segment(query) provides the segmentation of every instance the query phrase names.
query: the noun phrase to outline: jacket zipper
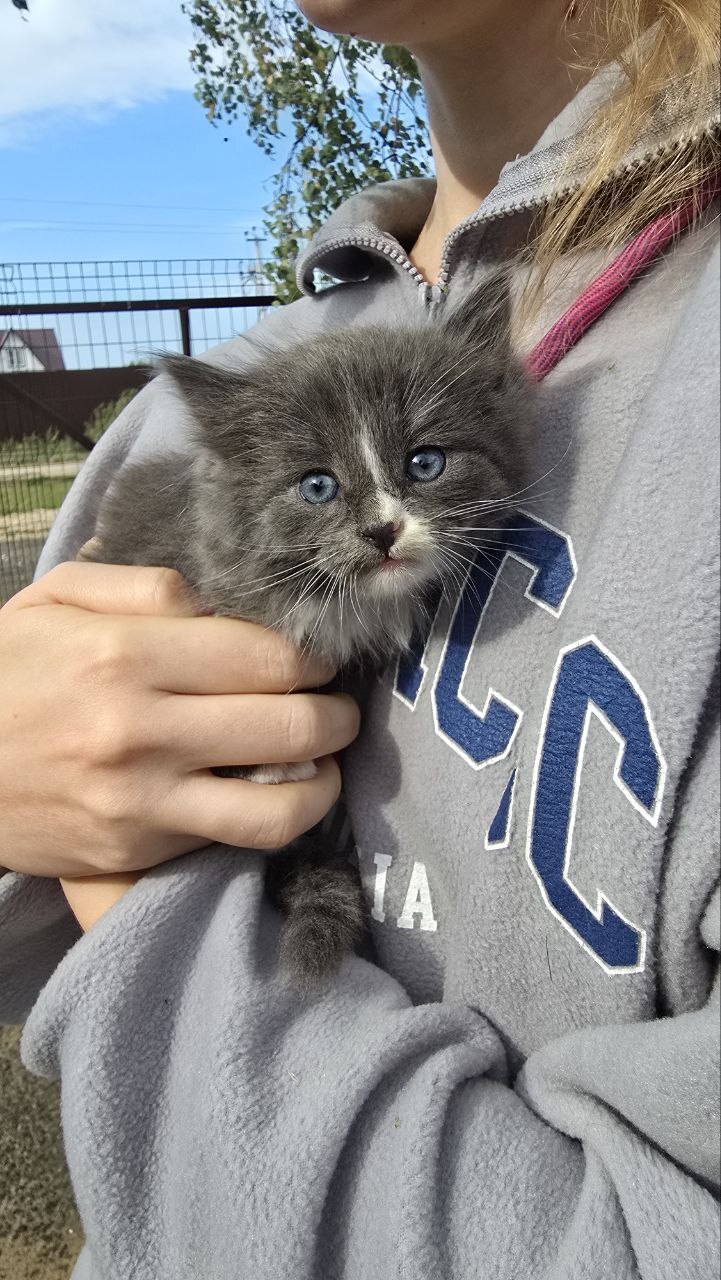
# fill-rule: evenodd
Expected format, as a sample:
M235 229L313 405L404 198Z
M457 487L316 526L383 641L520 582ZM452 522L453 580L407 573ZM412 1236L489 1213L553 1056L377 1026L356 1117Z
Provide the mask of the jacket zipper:
M427 305L433 300L438 301L447 294L451 269L451 259L458 242L466 232L501 217L535 207L540 208L551 198L522 200L499 207L488 213L475 213L457 226L445 240L438 279L434 286L415 268L398 242L387 238L350 236L340 237L323 244L319 257L323 257L326 253L349 247L372 249L399 265L403 270L418 286L422 302ZM652 147L629 163L634 167L640 167L654 152L664 148ZM703 136L716 126L715 121L710 120L691 134L692 138ZM569 194L580 186L581 178L564 186L564 194Z
M458 241L465 232L486 222L531 208L541 209L548 204L551 198L570 195L577 191L582 184L582 177L567 182L562 188L541 199L521 201L502 206L489 214L473 214L457 226L449 235L444 243L442 258L437 286L444 294L447 290L451 266L451 255ZM660 146L649 148L625 166L621 166L608 175L608 181L612 181L624 167L642 168L652 156L665 148ZM696 129L687 140L693 142L711 132L714 127L714 120L707 120L703 126Z

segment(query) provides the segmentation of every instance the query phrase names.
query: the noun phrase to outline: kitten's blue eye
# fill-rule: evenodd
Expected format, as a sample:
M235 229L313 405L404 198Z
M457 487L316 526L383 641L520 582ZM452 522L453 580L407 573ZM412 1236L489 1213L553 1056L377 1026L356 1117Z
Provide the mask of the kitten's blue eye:
M332 476L325 473L309 473L300 480L299 491L303 499L312 504L322 504L332 501L337 495L339 488L338 482Z
M429 447L417 451L409 457L406 468L406 472L409 478L415 481L425 482L437 479L444 472L446 465L446 455L439 447Z

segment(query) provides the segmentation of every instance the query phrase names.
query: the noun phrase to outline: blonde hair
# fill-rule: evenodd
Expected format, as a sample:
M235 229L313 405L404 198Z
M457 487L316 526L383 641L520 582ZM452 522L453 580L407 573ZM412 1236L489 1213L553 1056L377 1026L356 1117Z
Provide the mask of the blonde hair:
M580 0L568 10L567 21L571 23L582 5L594 7L592 21L602 64L615 61L622 70L618 89L598 108L567 166L567 180L562 176L554 198L539 216L531 247L533 266L523 308L529 316L537 310L551 269L568 250L615 249L666 206L697 187L719 166L718 134L710 128L718 98L719 52L719 0L606 0L606 4ZM634 156L634 146L649 135L652 141ZM571 181L571 173L586 166L582 181ZM672 121L681 121L672 130L663 128Z

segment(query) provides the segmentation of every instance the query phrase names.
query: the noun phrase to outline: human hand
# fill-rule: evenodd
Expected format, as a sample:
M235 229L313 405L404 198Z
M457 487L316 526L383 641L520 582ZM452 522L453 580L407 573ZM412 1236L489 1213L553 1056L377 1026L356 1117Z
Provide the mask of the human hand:
M318 822L337 799L341 780L333 755L356 737L360 715L350 697L303 692L325 683L334 673L316 659L305 661L278 634L242 621L205 616L179 575L171 570L83 563L62 564L9 601L0 612L0 785L0 865L29 874L64 877L135 872L216 841L256 849L279 848ZM216 777L209 769L224 765L290 762L315 759L319 767L315 778L268 788L246 780Z

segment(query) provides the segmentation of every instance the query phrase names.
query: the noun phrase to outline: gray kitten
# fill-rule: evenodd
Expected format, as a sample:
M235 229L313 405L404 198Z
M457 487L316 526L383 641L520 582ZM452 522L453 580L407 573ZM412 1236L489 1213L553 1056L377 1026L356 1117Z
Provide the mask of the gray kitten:
M311 338L242 370L182 357L162 358L160 375L171 379L193 416L195 455L166 456L126 466L113 484L99 513L96 536L84 556L101 562L168 566L179 570L212 612L277 628L299 646L320 652L338 665L385 662L408 645L414 630L423 623L429 591L457 580L473 549L469 526L486 525L494 507L504 512L524 483L524 448L530 388L510 343L510 301L506 274L493 273L442 320L356 328ZM356 871L326 848L317 828L283 856L268 860L268 888L287 916L281 958L303 986L328 974L362 934L365 911ZM316 766L309 764L214 770L218 774L274 783L312 776Z

